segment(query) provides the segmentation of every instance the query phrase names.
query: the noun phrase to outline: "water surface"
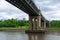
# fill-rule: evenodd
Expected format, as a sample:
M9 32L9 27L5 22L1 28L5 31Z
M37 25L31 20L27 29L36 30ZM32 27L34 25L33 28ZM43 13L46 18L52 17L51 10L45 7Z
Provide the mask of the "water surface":
M60 40L60 33L58 32L52 32L44 34L39 33L37 34L33 34L29 33L31 34L27 34L24 32L7 32L1 31L0 34L0 40Z

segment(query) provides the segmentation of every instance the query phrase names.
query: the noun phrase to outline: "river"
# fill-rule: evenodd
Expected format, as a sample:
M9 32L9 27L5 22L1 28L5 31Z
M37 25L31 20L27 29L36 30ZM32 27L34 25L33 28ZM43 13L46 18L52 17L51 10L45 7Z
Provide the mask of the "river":
M60 40L60 32L49 32L44 34L40 33L35 33L37 34L32 33L34 34L29 33L31 34L27 34L24 32L10 32L4 31L0 31L0 40Z

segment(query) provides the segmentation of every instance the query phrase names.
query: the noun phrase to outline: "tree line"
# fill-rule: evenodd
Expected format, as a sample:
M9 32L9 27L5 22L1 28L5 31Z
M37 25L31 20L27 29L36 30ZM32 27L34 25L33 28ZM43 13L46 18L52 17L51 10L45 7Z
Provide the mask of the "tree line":
M28 21L24 20L20 20L14 19L10 19L6 20L0 20L0 27L13 27L24 26L28 26Z
M54 20L50 22L49 25L51 27L56 28L60 28L60 21L58 20Z
M0 27L16 27L21 26L19 27L26 26L24 27L29 26L29 21L25 20L21 20L13 19L10 19L6 20L0 20ZM56 27L60 28L60 21L52 20L54 21L50 21L49 23L49 27L54 27L52 28Z

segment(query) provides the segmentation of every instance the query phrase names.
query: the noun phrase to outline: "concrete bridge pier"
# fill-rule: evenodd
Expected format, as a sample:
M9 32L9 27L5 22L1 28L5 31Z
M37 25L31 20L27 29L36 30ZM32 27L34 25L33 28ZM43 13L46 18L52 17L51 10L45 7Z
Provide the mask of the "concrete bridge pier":
M46 30L46 22L44 20L44 30Z
M26 30L26 33L40 33L38 32L42 33L41 32L45 33L46 29L46 22L44 21L43 23L41 20L41 16L40 15L38 16L29 16L29 30Z
M41 32L45 33L46 29L46 21L45 20L41 20L41 16L29 16L29 29L25 32L28 33L43 33Z
M40 30L41 26L41 17L39 16L29 16L29 30Z
M41 29L46 30L46 22L44 21L43 23L41 20Z

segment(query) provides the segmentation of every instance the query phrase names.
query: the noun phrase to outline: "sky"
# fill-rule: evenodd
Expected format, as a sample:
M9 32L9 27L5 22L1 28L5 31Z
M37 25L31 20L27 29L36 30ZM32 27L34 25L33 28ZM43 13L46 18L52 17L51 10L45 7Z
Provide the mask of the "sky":
M42 14L45 18L46 19L50 21L51 20L60 20L60 0L33 0L36 5L38 9L40 9ZM12 19L12 18L16 19L20 19L23 20L21 19L26 18L27 21L29 18L28 14L27 14L14 6L4 0L0 0L0 20L8 19Z

